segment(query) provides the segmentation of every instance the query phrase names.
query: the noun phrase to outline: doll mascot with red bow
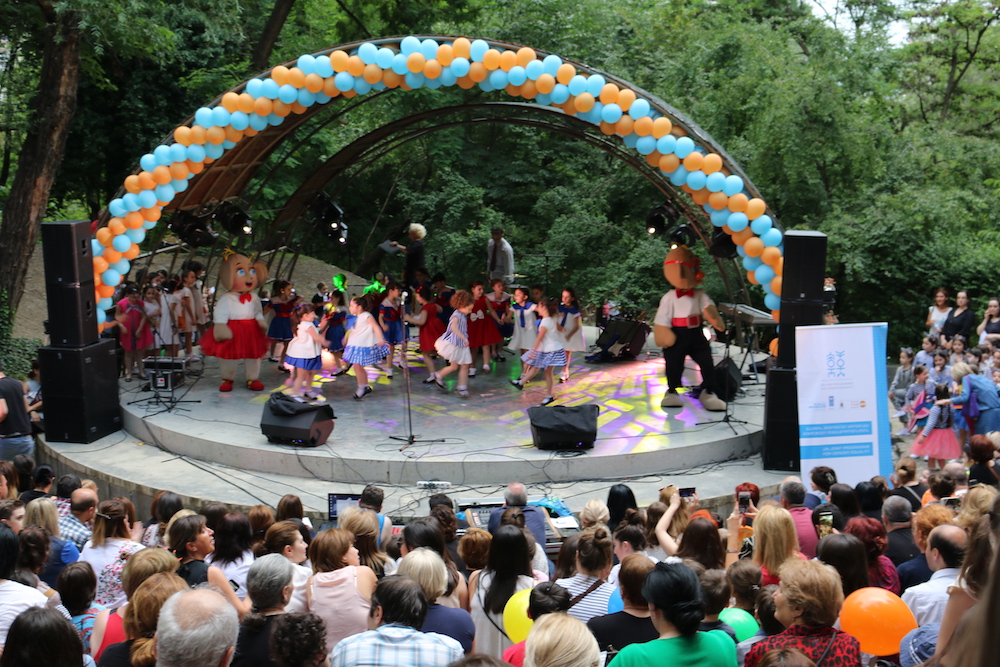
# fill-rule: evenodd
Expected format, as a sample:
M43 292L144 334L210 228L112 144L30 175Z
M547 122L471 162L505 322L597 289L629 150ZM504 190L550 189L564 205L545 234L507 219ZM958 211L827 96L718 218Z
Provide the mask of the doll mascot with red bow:
M682 400L677 391L682 385L682 378L686 357L690 356L700 369L702 378L700 401L705 409L711 411L724 411L728 405L716 395L714 370L710 345L703 332L703 322L707 321L717 330L722 330L724 325L713 301L697 286L703 277L699 269L699 260L686 245L676 245L667 255L663 268L665 278L675 288L662 297L654 321L654 341L663 351L668 389L661 403L662 408L682 407Z
M254 262L242 253L232 253L226 258L220 270L220 283L227 291L216 302L214 312L214 325L206 331L201 343L202 350L206 355L218 357L222 381L219 392L232 392L239 361L243 359L248 390L263 391L264 385L259 379L261 360L267 350L266 325L260 300L255 291L267 280L267 268L263 262Z

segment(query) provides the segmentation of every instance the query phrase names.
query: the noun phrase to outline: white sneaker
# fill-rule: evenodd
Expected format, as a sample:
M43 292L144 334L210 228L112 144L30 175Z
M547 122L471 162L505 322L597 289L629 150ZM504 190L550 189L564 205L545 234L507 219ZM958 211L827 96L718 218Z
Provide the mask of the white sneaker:
M386 377L390 379L393 378L393 373L392 366L389 366L386 371Z
M475 367L470 367L468 377L475 377L476 375L476 371Z
M895 412L892 416L894 418L899 418L904 416L907 414L905 410L901 409Z
M490 364L486 363L484 363L482 367L483 372L488 374L490 372L491 368Z

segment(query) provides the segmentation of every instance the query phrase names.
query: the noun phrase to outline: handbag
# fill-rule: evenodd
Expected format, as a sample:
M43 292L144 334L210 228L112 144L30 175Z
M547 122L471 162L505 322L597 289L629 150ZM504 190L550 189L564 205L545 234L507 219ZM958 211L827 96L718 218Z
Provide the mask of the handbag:
M969 399L963 408L963 415L968 418L975 419L980 416L980 411L977 397L975 389L970 389Z

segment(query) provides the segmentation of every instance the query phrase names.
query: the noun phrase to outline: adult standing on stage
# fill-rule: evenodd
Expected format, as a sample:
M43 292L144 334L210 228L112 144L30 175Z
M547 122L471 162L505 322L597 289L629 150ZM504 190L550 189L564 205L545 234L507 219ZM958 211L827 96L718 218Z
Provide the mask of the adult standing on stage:
M21 382L5 375L2 360L0 360L0 459L10 461L18 454L34 455L34 442L27 402Z
M950 341L957 335L963 336L965 340L969 340L972 330L976 323L975 313L968 308L969 298L965 289L956 293L956 307L950 310L942 325L941 333L942 337L946 342L945 346L950 348Z
M409 285L416 286L416 276L417 270L425 266L425 250L423 240L426 235L426 229L422 224L414 223L408 227L408 235L411 241L410 246L404 246L393 240L390 245L398 247L406 256L406 260L403 274L405 282Z
M497 278L503 279L509 283L514 275L514 257L512 247L504 237L504 229L498 226L492 228L491 233L492 237L487 246L488 275L490 280Z

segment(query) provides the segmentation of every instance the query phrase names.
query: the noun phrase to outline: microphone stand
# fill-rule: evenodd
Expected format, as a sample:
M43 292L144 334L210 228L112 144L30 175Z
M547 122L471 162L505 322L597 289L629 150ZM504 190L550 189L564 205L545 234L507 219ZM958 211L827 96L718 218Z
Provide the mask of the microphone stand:
M739 435L734 424L747 424L747 421L738 419L732 416L732 404L735 399L735 393L732 400L726 401L726 408L724 418L717 420L709 420L698 422L694 425L708 425L718 423L726 423L732 430L735 435ZM728 366L727 361L731 361L730 350L730 340L734 335L738 335L737 325L734 319L733 326L733 330L737 332L736 334L730 334L729 327L725 331L727 339L725 345L723 359L720 363L724 367ZM739 391L739 385L735 389ZM742 378L742 368L741 370L741 380ZM711 372L714 372L714 367Z
M443 438L431 439L418 439L413 431L411 385L407 351L408 335L408 327L404 326L404 340L401 347L402 351L400 358L403 375L405 381L406 397L407 436L389 436L389 439L406 443L398 451L404 451L410 446L416 443L443 443L447 441ZM408 296L407 292L403 292L399 311L403 309L403 304ZM403 321L402 312L400 312L400 320Z

